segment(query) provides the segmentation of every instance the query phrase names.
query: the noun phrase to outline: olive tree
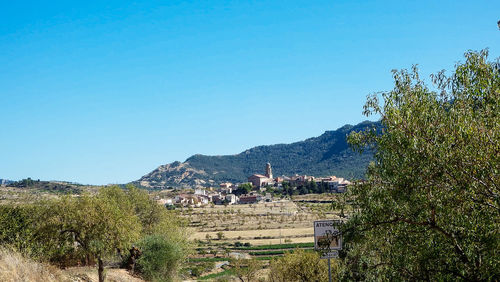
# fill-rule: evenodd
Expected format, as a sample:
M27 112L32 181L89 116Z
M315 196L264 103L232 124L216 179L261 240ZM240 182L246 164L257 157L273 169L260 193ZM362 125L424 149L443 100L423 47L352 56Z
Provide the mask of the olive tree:
M115 254L121 249L126 249L140 237L141 225L131 206L126 194L118 187L102 188L97 196L85 195L77 197L67 196L60 200L51 202L46 210L46 218L42 224L41 234L48 234L44 239L44 244L66 249L70 249L84 257L88 261L97 260L99 281L104 281L104 259Z
M350 195L354 201L354 213L344 229L347 255L345 259L344 279L418 280L500 280L500 190L500 80L498 59L494 62L488 61L488 50L479 52L466 52L464 63L457 63L453 72L449 74L443 71L431 76L432 85L428 86L420 77L418 69L393 71L395 85L392 91L382 93L368 98L364 113L379 115L382 129L353 133L349 137L350 143L359 151L370 148L375 152L374 161L368 168L366 180L358 183L351 188Z

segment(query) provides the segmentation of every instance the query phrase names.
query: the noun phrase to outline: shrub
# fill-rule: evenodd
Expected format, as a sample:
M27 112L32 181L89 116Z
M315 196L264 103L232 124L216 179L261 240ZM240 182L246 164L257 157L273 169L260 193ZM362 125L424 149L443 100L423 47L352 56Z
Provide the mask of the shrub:
M182 247L174 241L174 242L167 240L165 237L157 235L150 235L143 238L137 245L141 249L142 253L141 257L137 261L137 270L141 272L146 279L154 281L171 281L176 275L176 273L181 261L184 257L184 251Z
M30 242L33 240L33 236L35 232L34 224L36 223L33 216L34 212L34 208L31 206L0 205L0 244L6 245L10 245L24 252L33 252L33 244Z
M328 268L325 260L321 260L317 252L306 252L300 249L298 249L292 253L287 253L282 257L272 260L269 267L270 269L269 277L271 281L287 282L292 281L324 281L328 280ZM337 271L337 265L333 260L332 271L335 275Z
M215 235L217 235L218 240L222 240L224 237L224 233L223 232L219 232Z
M191 275L197 277L201 276L203 273L211 271L215 266L215 262L211 261L206 261L201 263L200 263L195 266L192 268L191 269Z

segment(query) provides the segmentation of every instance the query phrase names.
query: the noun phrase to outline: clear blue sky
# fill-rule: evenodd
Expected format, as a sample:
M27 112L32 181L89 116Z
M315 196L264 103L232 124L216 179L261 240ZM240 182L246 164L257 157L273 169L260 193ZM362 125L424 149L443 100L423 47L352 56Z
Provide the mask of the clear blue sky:
M366 119L361 113L366 95L376 91L388 90L392 87L391 68L408 68L417 62L425 74L453 67L466 50L489 47L492 57L500 56L500 33L496 23L500 18L500 1L354 1L350 0L308 1L149 1L145 3L121 1L2 1L0 9L0 177L15 180L28 177L50 180L64 180L90 184L122 183L137 179L159 165L186 158L195 153L214 155L233 154L257 145L294 142L335 129L347 123L354 124Z

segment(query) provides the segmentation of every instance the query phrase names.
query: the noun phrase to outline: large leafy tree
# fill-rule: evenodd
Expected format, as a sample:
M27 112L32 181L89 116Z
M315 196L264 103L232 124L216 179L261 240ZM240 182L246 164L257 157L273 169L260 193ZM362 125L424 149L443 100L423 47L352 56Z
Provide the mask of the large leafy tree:
M494 62L488 61L488 51L466 52L464 63L458 63L452 73L448 75L443 71L431 76L432 88L420 78L416 66L410 71L394 71L395 88L387 92L369 97L365 107L365 114L375 114L381 117L382 130L372 130L350 134L349 139L356 149L362 150L371 147L375 152L375 161L369 166L367 179L354 186L350 193L355 202L355 212L344 228L347 246L345 261L344 277L350 279L410 280L499 280L500 275L500 80L498 59Z
M62 254L73 253L86 258L87 262L97 259L99 281L104 281L104 259L116 254L117 250L128 249L133 242L139 239L141 228L140 222L133 209L129 199L124 191L117 187L102 188L96 196L84 195L77 197L67 197L47 204L46 212L42 215L47 218L41 225L41 233L46 236L43 240L45 245L52 246L64 250Z

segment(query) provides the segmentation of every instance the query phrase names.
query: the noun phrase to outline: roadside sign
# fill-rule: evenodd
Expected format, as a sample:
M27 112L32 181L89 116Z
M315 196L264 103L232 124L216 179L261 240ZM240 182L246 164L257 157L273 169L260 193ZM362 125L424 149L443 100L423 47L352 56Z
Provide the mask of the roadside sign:
M338 250L342 250L342 237L341 233L338 228L342 222L339 220L321 220L319 221L314 221L314 236L315 250L320 252L321 256L321 259L328 259L328 266L329 282L332 282L331 271L331 267L330 258L338 258L339 256Z
M339 254L337 250L335 250L325 253L323 253L320 258L323 259L338 258L339 256Z
M320 251L325 254L330 252L333 250L342 250L342 236L338 228L342 221L336 220L321 220L319 221L314 221L314 236L315 250Z

